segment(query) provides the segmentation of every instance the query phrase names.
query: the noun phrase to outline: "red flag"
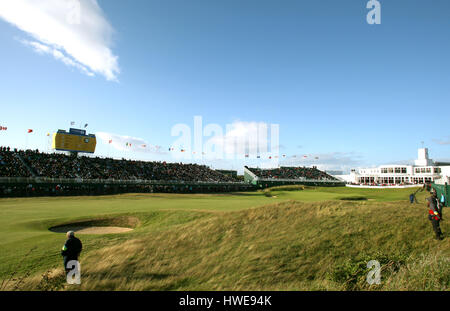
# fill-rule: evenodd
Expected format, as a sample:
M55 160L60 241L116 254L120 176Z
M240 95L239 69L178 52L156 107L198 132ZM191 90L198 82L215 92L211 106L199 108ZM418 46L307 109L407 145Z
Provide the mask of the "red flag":
M113 143L112 142L111 138L109 141L109 144Z
M31 133L34 131L32 129L27 129L29 130L26 132Z

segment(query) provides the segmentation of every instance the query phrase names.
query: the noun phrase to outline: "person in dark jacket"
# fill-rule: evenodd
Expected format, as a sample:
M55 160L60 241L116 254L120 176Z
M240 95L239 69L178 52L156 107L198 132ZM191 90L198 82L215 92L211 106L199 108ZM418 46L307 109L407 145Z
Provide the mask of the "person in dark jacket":
M429 210L429 216L428 214L429 219L432 223L433 229L435 233L436 237L436 239L441 240L443 239L442 234L442 232L440 226L440 222L442 219L442 206L437 196L437 194L434 188L431 192L432 195L426 200L429 202L427 202Z
M75 236L73 231L68 231L67 234L67 239L63 247L62 246L61 254L63 257L64 267L67 275L67 273L72 270L68 268L67 265L71 260L76 260L78 261L79 254L81 253L82 249L82 245L81 241L77 238Z

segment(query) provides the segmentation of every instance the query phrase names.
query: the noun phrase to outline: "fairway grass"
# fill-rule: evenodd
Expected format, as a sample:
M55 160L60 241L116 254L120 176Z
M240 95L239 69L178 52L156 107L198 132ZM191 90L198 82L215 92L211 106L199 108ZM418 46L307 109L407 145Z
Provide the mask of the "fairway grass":
M450 274L450 248L449 225L444 221L441 226L446 238L442 241L435 241L424 201L427 192L418 193L419 204L408 204L408 197L415 189L361 189L340 187L308 189L296 191L273 191L270 198L262 192L223 194L130 194L107 196L24 198L0 199L0 280L9 279L12 272L16 272L14 279L26 276L18 289L117 290L449 290ZM104 235L80 234L84 247L81 257L82 284L78 286L63 286L60 249L65 240L65 234L48 231L55 226L99 219L110 219L113 226L118 225L111 220L122 218L139 219L131 232ZM364 281L366 271L359 268L368 257L386 263L386 269L382 271L382 284L369 286ZM366 201L342 201L347 197L366 197ZM17 281L11 280L7 287L12 290ZM48 271L47 277L41 277Z

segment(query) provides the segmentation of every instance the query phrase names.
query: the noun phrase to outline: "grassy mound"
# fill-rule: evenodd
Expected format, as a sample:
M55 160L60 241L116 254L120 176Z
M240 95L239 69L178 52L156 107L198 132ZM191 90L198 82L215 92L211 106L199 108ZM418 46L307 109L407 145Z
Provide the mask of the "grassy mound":
M330 201L305 203L296 201L289 201L262 207L227 213L207 213L193 221L154 230L150 226L147 231L117 243L95 249L82 256L82 284L76 289L87 290L386 290L449 290L450 280L448 225L443 223L443 232L447 232L447 240L435 242L431 226L422 208L412 208L406 203L379 203ZM368 260L378 260L382 266L381 285L369 285L365 280L368 270L366 266ZM46 288L44 280L50 284L55 281L39 274L25 280L24 289Z
M311 189L313 188L309 186L299 185L286 185L284 186L277 186L264 189L263 192L266 197L270 197L274 196L274 192L287 191L299 191L307 189Z
M299 191L276 191L276 197L266 198L262 192L230 194L131 194L97 197L0 199L0 289L80 290L265 290L449 290L450 264L449 223L440 223L446 238L442 241L434 241L432 227L426 216L425 193L418 193L419 204L409 204L408 199L411 189L366 189L318 187ZM127 226L124 220L134 218L140 221L128 234L86 235L81 237L84 248L81 256L82 282L81 287L65 286L60 251L66 236L49 232L48 228L59 225L93 221L98 224ZM369 286L365 280L368 259L377 259L382 265L381 284ZM369 201L347 201L338 199L350 196L365 196Z

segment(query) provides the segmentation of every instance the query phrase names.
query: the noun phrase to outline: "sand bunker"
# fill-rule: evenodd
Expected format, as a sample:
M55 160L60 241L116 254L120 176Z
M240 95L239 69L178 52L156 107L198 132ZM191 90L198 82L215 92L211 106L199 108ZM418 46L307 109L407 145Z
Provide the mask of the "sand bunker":
M139 219L135 217L123 216L119 217L102 219L96 219L88 220L80 222L63 224L49 228L50 231L57 233L66 233L69 231L73 231L78 234L102 234L123 233L131 231L139 224Z
M69 231L73 231L78 234L102 234L121 233L128 232L134 230L131 228L120 227L106 226L63 226L59 227L51 228L50 231L58 233L66 233Z

